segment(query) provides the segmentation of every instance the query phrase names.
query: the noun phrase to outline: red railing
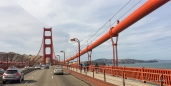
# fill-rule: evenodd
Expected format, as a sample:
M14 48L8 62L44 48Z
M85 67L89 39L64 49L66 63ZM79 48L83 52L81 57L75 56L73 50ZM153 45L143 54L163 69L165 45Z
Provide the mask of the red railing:
M90 84L94 86L117 86L115 85L110 83L97 79L93 77L87 76L87 75L76 72L72 71L72 69L70 70L63 68L65 72L68 72L73 75L79 78L80 79L85 81L85 82Z
M106 80L105 78L105 74L109 74L110 75L119 77L123 77L123 79L133 79L143 83L150 82L150 83L159 84L162 86L164 85L171 86L171 69L167 69L153 68L149 68L141 67L143 68L135 67L130 67L122 66L124 67L118 66L99 66L98 68L98 72L103 73L104 75L104 81ZM76 69L77 69L77 70L81 68L77 65L70 65L71 70L73 69L71 68ZM94 72L95 67L94 65L90 65L89 67L89 71ZM67 67L69 66L67 65L66 65Z

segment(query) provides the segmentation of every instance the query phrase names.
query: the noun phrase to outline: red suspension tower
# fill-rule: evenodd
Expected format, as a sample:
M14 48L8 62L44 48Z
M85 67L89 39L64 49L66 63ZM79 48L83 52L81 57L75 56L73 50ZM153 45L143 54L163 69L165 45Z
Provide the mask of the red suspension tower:
M53 63L53 47L52 34L52 28L44 28L43 35L43 63L46 64L46 58L50 58L50 61L52 65ZM50 48L50 53L48 54L47 55L46 48ZM48 36L46 36L45 32L50 32L50 35ZM48 44L46 44L46 40L50 40L50 43Z

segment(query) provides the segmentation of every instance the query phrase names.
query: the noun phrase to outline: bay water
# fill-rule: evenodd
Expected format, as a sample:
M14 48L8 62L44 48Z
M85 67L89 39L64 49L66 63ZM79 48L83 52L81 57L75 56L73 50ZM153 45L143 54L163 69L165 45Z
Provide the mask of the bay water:
M142 63L128 64L119 64L119 66L123 66L132 67L139 67L152 68L158 68L167 69L171 69L171 61L164 61L160 62L148 63Z

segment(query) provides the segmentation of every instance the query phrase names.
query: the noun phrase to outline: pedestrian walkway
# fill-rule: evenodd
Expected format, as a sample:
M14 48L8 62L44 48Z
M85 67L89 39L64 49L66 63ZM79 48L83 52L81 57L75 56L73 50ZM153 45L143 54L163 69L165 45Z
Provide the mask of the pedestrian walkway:
M123 86L123 78L122 77L118 77L107 74L105 75L106 79L106 82L108 82L118 86ZM125 86L157 86L157 84L145 83L140 82L142 81L137 80L129 79L125 79ZM94 73L94 78L96 78L100 80L103 80L104 82L104 74L102 73L96 73L98 74ZM82 70L82 74L83 74L93 77L93 72L87 71L89 72L84 72L84 70ZM80 70L74 68L74 69L71 70L79 73L80 73Z

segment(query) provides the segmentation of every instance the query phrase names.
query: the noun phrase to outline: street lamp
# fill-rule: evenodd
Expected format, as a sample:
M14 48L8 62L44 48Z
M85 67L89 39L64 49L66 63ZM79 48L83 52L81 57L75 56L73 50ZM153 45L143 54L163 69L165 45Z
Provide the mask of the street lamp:
M59 64L60 62L60 55L56 55L59 56Z
M63 53L64 53L64 65L65 63L65 52L63 51L59 51Z
M78 50L79 58L78 63L80 66L80 42L77 38L73 38L72 40L71 38L71 41L75 41L78 42Z

